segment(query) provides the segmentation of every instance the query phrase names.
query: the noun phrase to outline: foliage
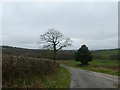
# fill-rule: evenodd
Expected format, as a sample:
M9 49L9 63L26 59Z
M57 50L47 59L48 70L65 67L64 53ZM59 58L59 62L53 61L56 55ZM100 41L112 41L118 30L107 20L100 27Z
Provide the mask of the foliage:
M80 61L82 65L88 65L88 61L89 62L93 60L92 55L89 51L87 46L86 45L82 45L81 47L75 55L75 59L76 61Z
M41 77L45 75L54 74L58 72L60 67L59 63L56 62L48 59L43 59L45 60L36 58L30 58L22 56L9 56L3 55L2 60L2 79L3 85L11 83L16 79L21 78L26 78L32 75L37 75L41 76Z

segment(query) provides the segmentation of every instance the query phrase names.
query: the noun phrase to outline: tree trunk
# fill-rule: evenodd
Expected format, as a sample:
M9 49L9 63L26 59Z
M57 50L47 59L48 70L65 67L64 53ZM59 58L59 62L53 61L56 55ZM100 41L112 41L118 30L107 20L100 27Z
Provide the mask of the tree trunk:
M56 60L56 51L54 49L54 53L53 57L54 55L53 60Z
M54 55L53 60L56 60L56 45L55 42L53 48L54 46Z
M82 65L88 65L88 62L81 62Z

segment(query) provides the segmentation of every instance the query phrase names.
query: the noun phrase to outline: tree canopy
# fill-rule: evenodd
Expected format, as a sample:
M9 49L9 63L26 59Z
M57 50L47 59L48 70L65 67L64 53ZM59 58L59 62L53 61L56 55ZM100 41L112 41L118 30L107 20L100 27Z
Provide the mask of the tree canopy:
M80 61L82 65L88 65L88 62L92 61L93 59L92 55L89 50L87 46L86 45L82 45L80 49L79 47L79 49L75 54L75 59L76 61Z
M60 32L54 29L49 29L45 34L41 35L40 36L40 44L42 47L43 48L50 49L48 50L53 50L54 52L54 58L53 58L55 61L56 57L56 52L68 46L71 46L72 42L72 40L70 38L66 37Z

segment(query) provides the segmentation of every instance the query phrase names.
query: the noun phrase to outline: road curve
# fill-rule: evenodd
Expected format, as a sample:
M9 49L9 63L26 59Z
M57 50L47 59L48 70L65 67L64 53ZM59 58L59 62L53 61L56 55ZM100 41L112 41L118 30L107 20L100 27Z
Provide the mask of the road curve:
M71 75L71 79L70 88L118 88L118 76L109 75L107 74L99 73L91 71L85 70L80 69L67 66L64 65L60 65L66 68L70 71Z

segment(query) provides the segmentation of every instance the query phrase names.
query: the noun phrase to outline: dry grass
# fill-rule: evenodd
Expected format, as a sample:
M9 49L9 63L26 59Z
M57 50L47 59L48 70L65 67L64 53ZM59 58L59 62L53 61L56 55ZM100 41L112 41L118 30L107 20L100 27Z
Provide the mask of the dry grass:
M2 77L3 75L2 79L3 87L5 86L6 87L13 87L13 86L15 87L16 85L19 86L18 84L22 84L21 83L25 84L27 81L24 81L24 78L28 78L28 83L29 81L30 83L29 77L33 76L33 78L34 76L37 81L39 79L35 76L39 76L40 79L40 77L42 78L43 76L57 73L59 71L60 67L59 63L56 62L48 59L42 59L34 58L30 58L22 56L12 56L4 55L2 58ZM41 83L40 85L42 85Z

